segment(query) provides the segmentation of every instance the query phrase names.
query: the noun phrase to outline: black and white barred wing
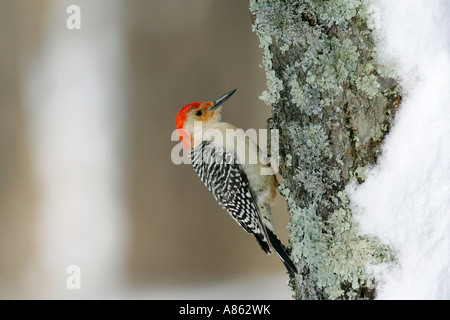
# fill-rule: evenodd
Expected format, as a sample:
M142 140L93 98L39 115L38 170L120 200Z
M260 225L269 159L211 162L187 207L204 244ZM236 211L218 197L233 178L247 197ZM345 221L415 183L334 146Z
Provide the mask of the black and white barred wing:
M205 185L212 193L219 204L249 233L253 233L264 252L271 253L267 240L265 230L262 224L258 209L246 175L242 168L233 155L219 147L215 146L211 141L204 141L191 151L191 161L194 168L198 175Z

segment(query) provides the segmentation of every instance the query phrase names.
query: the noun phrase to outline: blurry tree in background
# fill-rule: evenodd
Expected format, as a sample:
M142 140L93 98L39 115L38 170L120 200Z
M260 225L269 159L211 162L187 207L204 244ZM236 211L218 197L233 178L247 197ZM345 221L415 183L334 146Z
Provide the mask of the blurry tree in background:
M251 237L242 230L215 201L199 180L191 166L172 164L171 151L177 142L171 141L175 117L180 108L189 102L213 99L234 88L239 90L223 111L223 118L244 129L263 128L271 111L257 98L264 87L264 71L260 68L261 54L257 37L252 31L248 5L245 1L199 0L131 1L87 0L0 0L0 40L3 48L0 57L0 292L7 297L86 297L101 298L113 292L108 286L112 279L145 288L150 289L157 285L204 284L254 275L256 280L267 273L284 276L284 267L275 256L266 256ZM83 291L67 290L65 283L67 262L81 267ZM286 243L288 235L286 207L282 199L273 210L280 237ZM66 25L68 5L79 5L81 16L81 30L71 30ZM126 83L113 92L109 77L124 77L112 83ZM111 200L112 190L120 190L116 198Z
M370 23L369 9L365 1L288 1L250 0L254 20L253 25L264 50L263 61L266 71L268 88L263 96L272 107L273 127L280 129L280 172L285 181L279 189L286 198L291 217L290 225L292 254L300 272L293 285L297 299L346 299L373 298L376 279L370 278L366 271L367 264L391 260L391 251L376 240L359 235L353 221L350 201L344 189L350 183L363 183L366 177L366 168L376 163L380 153L380 146L388 132L400 102L399 89L395 73L377 60L373 29L376 24Z
M35 194L27 134L28 130L22 86L26 61L30 54L29 50L37 46L40 38L39 20L42 16L42 11L45 6L45 1L29 1L0 1L0 39L2 47L0 55L0 287L7 289L13 294L20 291L23 284L23 273L27 271L27 264L32 260L35 253L32 236L34 219L33 208L35 201Z

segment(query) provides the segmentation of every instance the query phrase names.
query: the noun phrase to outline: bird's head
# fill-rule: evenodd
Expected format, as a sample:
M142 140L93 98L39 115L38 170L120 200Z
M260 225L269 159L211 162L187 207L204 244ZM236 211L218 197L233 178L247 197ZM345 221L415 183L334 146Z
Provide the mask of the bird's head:
M190 146L192 146L195 124L196 120L202 122L203 127L219 122L221 118L221 107L225 101L229 99L236 91L235 89L213 101L207 102L199 102L191 103L183 107L178 113L175 121L178 135L183 144L188 151L190 150Z

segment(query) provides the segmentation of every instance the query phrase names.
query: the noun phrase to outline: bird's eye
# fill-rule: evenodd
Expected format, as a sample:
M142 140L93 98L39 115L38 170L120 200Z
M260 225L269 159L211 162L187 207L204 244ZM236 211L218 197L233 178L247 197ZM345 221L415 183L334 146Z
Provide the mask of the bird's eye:
M194 114L197 116L201 116L202 115L202 111L198 110L200 111L198 111Z

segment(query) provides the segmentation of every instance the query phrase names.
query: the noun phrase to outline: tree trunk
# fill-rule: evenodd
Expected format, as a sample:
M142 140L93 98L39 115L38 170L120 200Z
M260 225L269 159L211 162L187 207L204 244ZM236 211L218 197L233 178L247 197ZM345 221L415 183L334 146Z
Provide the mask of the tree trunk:
M392 250L375 239L360 235L352 219L352 206L345 190L348 183L362 184L366 177L366 169L375 164L380 153L380 145L389 131L400 102L399 87L392 70L378 60L367 2L358 0L303 0L250 0L254 30L260 38L260 45L263 49L263 66L266 72L268 89L261 96L272 108L273 119L271 127L279 130L279 166L283 182L279 188L287 202L291 219L289 226L291 255L299 270L299 275L290 282L297 299L348 299L373 298L377 281L367 273L366 265L392 260Z

